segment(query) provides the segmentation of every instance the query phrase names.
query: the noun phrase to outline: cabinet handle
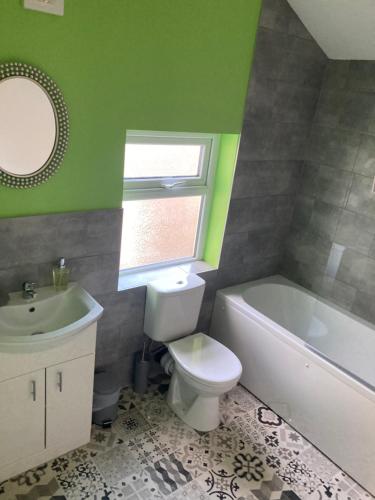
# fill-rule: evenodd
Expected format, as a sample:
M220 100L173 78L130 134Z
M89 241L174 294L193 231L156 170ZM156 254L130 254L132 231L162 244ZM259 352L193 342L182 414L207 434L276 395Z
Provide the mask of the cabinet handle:
M36 382L37 381L33 380L31 382L31 393L34 403L36 400Z
M62 392L63 388L63 374L60 370L60 372L58 372L58 387L60 392Z

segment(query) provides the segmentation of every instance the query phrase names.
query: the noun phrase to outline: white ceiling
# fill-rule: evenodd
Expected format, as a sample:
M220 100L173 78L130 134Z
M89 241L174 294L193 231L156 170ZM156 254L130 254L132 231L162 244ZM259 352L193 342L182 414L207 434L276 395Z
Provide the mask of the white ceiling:
M346 59L375 60L375 0L287 0L311 34L329 58L334 59Z

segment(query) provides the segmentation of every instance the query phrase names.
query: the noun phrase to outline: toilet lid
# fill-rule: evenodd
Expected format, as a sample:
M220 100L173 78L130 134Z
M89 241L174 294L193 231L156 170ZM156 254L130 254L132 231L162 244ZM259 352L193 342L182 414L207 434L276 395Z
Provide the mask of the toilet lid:
M202 333L197 333L173 342L169 344L169 351L174 360L178 364L188 373L199 380L212 384L223 384L239 378L242 372L242 366L236 355L222 344L214 339Z

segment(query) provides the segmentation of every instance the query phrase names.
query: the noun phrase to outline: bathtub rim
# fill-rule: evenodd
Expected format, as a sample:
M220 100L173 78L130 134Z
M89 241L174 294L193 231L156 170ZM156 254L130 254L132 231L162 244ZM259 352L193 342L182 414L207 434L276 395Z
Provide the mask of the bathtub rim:
M226 303L262 327L267 329L274 336L280 338L299 352L305 356L329 371L334 376L360 393L365 397L375 402L375 389L372 389L372 385L362 379L350 371L327 358L323 352L321 357L315 348L298 337L298 336L258 310L243 299L243 291L251 287L255 287L264 284L272 284L285 285L289 287L294 288L312 297L316 300L328 306L370 329L375 330L375 326L369 322L340 307L280 275L274 275L269 277L247 282L218 290L216 294L216 299Z

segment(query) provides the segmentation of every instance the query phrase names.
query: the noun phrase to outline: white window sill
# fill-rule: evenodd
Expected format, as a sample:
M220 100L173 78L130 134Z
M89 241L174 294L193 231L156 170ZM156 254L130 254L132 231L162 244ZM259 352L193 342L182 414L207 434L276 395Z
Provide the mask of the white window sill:
M150 282L157 279L168 276L172 276L177 277L192 273L198 274L201 273L215 270L217 269L204 261L194 261L194 262L177 265L161 267L160 268L147 271L137 271L133 272L125 271L120 271L118 286L118 291L122 291L142 286L146 286Z

